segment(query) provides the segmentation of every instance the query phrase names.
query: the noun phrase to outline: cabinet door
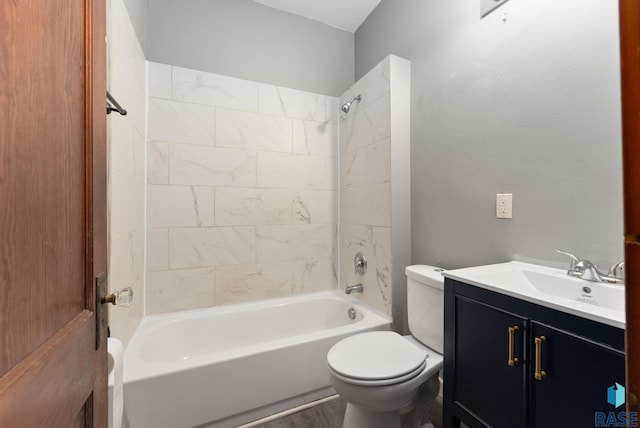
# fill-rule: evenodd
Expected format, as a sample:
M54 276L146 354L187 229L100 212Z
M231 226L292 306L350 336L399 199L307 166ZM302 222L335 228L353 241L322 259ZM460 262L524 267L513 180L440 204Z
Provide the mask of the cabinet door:
M568 427L583 427L594 426L595 412L624 411L624 406L617 408L607 403L607 389L617 383L624 385L625 379L625 366L624 353L570 333L537 323L532 321L530 370L531 380L531 428ZM544 372L544 377L538 380L535 376L536 368L536 352L540 353L540 370ZM536 351L535 339L544 337Z
M526 320L521 317L475 301L457 297L456 304L454 367L455 376L454 395L455 402L486 424L494 428L516 428L527 426L525 378L526 374L525 348ZM513 357L519 359L510 366L508 362L510 351L510 334L512 338ZM517 327L517 331L509 331L510 327Z

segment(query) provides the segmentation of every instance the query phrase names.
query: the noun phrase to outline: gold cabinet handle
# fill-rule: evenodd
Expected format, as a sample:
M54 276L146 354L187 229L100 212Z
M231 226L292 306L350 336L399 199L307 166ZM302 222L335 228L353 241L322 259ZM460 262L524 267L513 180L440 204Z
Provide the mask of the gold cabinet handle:
M507 363L511 368L519 363L519 358L514 357L515 339L515 333L520 330L518 326L509 326L508 329L508 359Z
M542 345L546 340L546 336L541 336L539 337L535 337L534 341L535 343L535 369L534 376L536 380L541 381L547 375L545 371L541 370L541 363Z

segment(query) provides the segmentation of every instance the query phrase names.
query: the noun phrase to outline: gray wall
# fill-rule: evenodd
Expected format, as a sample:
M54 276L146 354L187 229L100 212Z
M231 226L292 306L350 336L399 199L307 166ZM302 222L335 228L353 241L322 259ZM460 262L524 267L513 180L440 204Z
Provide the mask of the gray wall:
M412 60L412 261L452 268L521 259L568 266L563 256L554 253L554 248L566 249L602 265L623 259L620 109L617 2L572 0L511 0L480 21L478 0L383 0L355 34L356 75L357 79L390 53ZM513 192L513 220L495 219L495 194Z
M144 52L146 49L146 10L147 0L124 0L125 5L132 25L134 29L139 42Z
M147 7L147 60L175 65L322 94L337 96L354 82L354 34L307 19L266 7L249 0L149 0Z

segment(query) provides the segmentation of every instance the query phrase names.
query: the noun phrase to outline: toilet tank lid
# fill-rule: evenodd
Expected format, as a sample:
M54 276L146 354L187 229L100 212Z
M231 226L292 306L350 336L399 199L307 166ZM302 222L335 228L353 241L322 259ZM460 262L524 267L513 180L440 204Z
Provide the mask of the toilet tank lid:
M443 269L437 267L426 265L411 265L406 267L405 274L410 278L435 288L444 289L444 278L442 275Z

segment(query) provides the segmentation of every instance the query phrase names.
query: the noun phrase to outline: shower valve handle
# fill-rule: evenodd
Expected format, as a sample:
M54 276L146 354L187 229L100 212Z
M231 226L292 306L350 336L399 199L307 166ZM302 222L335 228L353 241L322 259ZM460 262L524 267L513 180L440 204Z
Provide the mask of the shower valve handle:
M363 253L359 252L355 255L354 260L354 273L359 275L363 275L366 273L367 267L367 262L365 257Z

